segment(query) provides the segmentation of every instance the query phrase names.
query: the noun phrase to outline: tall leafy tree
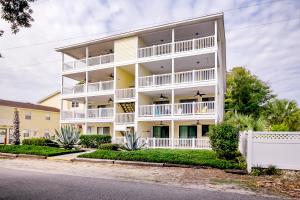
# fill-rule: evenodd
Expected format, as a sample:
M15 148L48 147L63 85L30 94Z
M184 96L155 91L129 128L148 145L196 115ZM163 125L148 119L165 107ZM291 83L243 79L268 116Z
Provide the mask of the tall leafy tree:
M270 87L264 82L254 75L253 75L247 70L243 67L234 67L227 75L227 89L225 103L225 109L228 111L237 112L241 114L247 115L251 115L254 117L258 117L264 106L274 95L272 95Z
M14 112L13 127L13 132L12 137L13 135L13 139L12 143L16 145L19 145L20 143L20 132L19 128L20 124L19 117L19 112L16 108Z
M25 28L31 27L31 22L35 21L34 20L31 15L32 15L33 11L30 6L30 3L34 2L36 0L0 0L1 18L6 21L11 25L11 29L12 33L16 34L20 29L22 27L27 27ZM4 32L5 31L1 30L0 29L0 35L1 37Z

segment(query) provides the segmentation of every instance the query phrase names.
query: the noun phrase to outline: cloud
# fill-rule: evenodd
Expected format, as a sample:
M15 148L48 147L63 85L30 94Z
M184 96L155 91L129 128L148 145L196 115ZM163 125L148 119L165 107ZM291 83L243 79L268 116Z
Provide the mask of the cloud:
M60 74L61 66L60 62L61 56L54 51L55 47L96 38L112 33L121 32L147 26L209 14L225 10L225 20L227 51L227 65L228 71L234 66L245 66L262 80L270 84L274 92L282 98L296 99L300 105L300 90L298 86L300 82L300 42L299 38L300 32L300 9L298 1L285 0L281 1L244 1L230 0L226 1L208 0L150 0L116 0L112 1L98 0L44 0L35 2L33 5L35 21L30 29L23 29L16 35L10 34L9 25L0 20L0 26L4 27L5 33L0 40L0 52L6 58L0 59L0 68L1 82L0 86L1 98L35 102L50 93L60 88ZM4 50L8 48L27 45L26 47ZM37 43L46 43L39 45L30 45ZM262 23L266 25L254 26ZM278 21L278 23L267 24ZM66 40L66 38L74 38Z

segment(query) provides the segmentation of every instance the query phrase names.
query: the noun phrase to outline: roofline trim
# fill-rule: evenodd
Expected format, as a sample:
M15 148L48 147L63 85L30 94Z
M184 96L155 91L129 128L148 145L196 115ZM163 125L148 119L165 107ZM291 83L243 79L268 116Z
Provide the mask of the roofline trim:
M168 23L160 25L152 26L144 28L142 28L132 31L130 31L109 36L98 39L90 40L85 42L77 43L72 45L68 45L56 48L54 49L58 52L63 52L64 50L68 50L74 48L78 48L100 42L104 42L123 38L140 33L147 31L149 31L159 29L170 28L174 26L176 26L180 24L186 24L204 20L217 18L215 19L217 19L224 16L223 12L219 12L219 13L212 14L194 18L183 20Z

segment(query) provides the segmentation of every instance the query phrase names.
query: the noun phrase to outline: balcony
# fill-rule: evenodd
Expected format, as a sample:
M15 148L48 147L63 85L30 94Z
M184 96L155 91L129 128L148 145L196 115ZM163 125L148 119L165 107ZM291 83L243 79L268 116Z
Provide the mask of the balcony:
M84 94L85 92L85 84L79 84L81 85L77 85L70 87L64 87L63 90L63 95L77 95Z
M117 89L116 92L116 101L126 101L130 100L135 99L135 88L128 88L124 89Z
M107 64L115 62L114 61L114 54L105 54L107 55L102 55L94 57L88 58L87 66L86 64L86 59L74 60L75 61L65 62L63 65L63 72L65 72L79 70L86 68L88 66L89 67L93 67Z
M61 111L61 120L79 121L80 121L84 120L85 116L85 112L82 110L74 110L72 111Z
M105 54L107 55L102 55L94 57L88 58L88 67L93 67L106 64L111 63L115 62L114 61L114 54Z
M179 53L198 50L210 48L215 46L215 36L209 36L205 37L188 40L174 42L174 44L170 43L168 43L139 48L138 51L138 58L147 58L157 56L167 55L172 53L172 46L174 46L174 53Z
M170 104L155 104L153 105L140 105L139 108L139 117L158 117L171 116L172 112L172 105Z
M109 81L104 81L93 83L88 83L88 93L99 93L112 90L115 88L113 88L114 82L113 80Z
M179 84L193 84L202 83L215 80L215 71L214 67L209 69L193 70L189 71L179 72L174 73L174 84L178 85ZM167 73L169 74L163 74L153 75L149 76L139 77L139 87L142 88L146 88L153 87L153 88L165 86L173 84L172 83L172 73Z
M215 112L215 103L214 101L210 101L208 102L203 102L183 103L177 103L173 105L174 113L172 113L172 104L168 104L150 105L143 105L139 106L139 117L155 117L176 116L191 116L209 114L214 114Z
M104 119L113 119L113 115L114 111L113 108L100 108L96 109L88 109L87 112L87 118L90 119L95 119L99 120Z
M64 73L66 71L70 71L84 69L86 66L86 59L82 59L80 60L76 60L64 63L63 65L63 69Z
M116 124L132 124L134 123L135 113L117 113L116 116Z
M154 87L170 85L172 82L172 74L170 73L165 74L153 75L149 76L139 77L139 87L143 88L148 87Z
M176 72L174 75L174 80L175 84L189 84L198 83L204 81L210 81L215 80L215 69L212 68L210 69L194 70L190 71L180 72Z

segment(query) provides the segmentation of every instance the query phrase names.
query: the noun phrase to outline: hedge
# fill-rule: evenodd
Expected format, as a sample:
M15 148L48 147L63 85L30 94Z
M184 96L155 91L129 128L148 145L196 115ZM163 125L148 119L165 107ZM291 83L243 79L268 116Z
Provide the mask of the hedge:
M85 147L90 148L97 148L102 144L107 143L111 143L111 136L109 135L81 135L80 138L80 144Z
M60 146L55 142L49 139L43 138L32 138L30 139L24 139L22 142L23 145L30 145L43 146L58 147Z

